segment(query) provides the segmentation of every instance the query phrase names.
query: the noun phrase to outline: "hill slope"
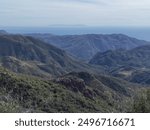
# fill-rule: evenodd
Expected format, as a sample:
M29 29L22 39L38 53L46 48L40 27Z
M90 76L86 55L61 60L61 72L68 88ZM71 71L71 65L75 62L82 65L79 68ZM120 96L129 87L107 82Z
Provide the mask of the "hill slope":
M145 41L132 38L122 34L118 34L106 35L96 34L78 35L73 35L59 36L48 34L29 34L32 36L40 39L56 46L66 51L76 57L83 60L88 61L98 52L104 52L108 50L115 50L120 48L127 49L127 50L130 49L140 46L148 44L150 44L150 43Z
M89 63L93 64L100 65L108 69L109 72L115 76L120 77L129 81L135 82L138 83L143 83L150 84L150 49L150 45L145 45L147 46L143 46L135 48L131 50L123 50L109 51L102 53L97 53Z
M127 105L129 102L129 98L131 102L132 97L136 92L139 88L137 85L131 84L125 81L114 78L103 76L98 77L85 72L75 73L71 73L67 75L63 76L52 81L39 79L40 78L35 78L28 76L19 75L11 72L0 67L0 112L126 112L131 110L132 105Z
M150 45L146 45L146 46L137 47L137 48L130 50L121 50L123 49L113 51L109 51L102 53L98 53L91 59L90 63L93 64L102 65L108 67L115 67L113 68L123 66L140 67L144 67L142 68L147 67L145 68L150 67Z
M66 52L51 45L31 37L27 37L20 35L1 35L0 38L0 62L2 66L14 71L14 72L18 72L36 75L59 75L64 74L71 71L84 71L97 72L96 68L86 64L74 59L66 53Z

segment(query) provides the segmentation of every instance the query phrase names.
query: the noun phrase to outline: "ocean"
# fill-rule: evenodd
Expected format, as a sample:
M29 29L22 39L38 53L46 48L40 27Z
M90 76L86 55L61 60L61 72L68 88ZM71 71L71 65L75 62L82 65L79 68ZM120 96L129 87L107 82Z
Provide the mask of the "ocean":
M19 33L23 34L32 33L49 33L57 35L72 35L89 34L123 34L140 39L150 41L150 27L88 27L85 26L81 27L1 27L0 29L3 29L9 32L10 33Z

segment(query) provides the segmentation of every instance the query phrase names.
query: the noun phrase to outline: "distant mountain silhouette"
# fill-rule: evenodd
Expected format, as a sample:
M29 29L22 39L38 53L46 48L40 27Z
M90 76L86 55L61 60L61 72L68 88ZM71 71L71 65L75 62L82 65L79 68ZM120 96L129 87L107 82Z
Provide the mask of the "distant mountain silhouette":
M9 34L4 30L0 30L0 35L7 34Z

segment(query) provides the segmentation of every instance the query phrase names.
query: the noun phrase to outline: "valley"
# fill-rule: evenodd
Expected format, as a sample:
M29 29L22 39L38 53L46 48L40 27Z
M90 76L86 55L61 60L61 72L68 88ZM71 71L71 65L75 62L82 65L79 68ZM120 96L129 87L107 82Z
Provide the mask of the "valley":
M37 113L46 112L50 113L57 112L99 112L150 112L150 104L149 100L150 94L150 46L149 42L132 38L122 34L103 35L99 34L75 35L61 36L57 36L50 34L32 34L28 35L18 34L11 34L4 31L0 31L0 112L39 112Z

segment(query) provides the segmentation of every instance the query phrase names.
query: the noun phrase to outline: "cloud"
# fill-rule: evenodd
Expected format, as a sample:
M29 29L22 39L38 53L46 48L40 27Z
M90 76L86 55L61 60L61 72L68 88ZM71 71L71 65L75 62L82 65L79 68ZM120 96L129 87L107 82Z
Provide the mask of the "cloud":
M74 3L77 3L78 2L78 3L98 3L101 2L101 0L55 0L55 1L53 1L53 2L65 2L68 3L68 2L74 2ZM45 1L48 1L48 0L45 0ZM52 1L51 2L52 2Z
M68 25L75 24L82 24L94 26L149 26L150 20L150 1L148 0L93 0L31 0L0 0L0 16L1 20L0 22L1 26L47 26L53 24L70 24Z

